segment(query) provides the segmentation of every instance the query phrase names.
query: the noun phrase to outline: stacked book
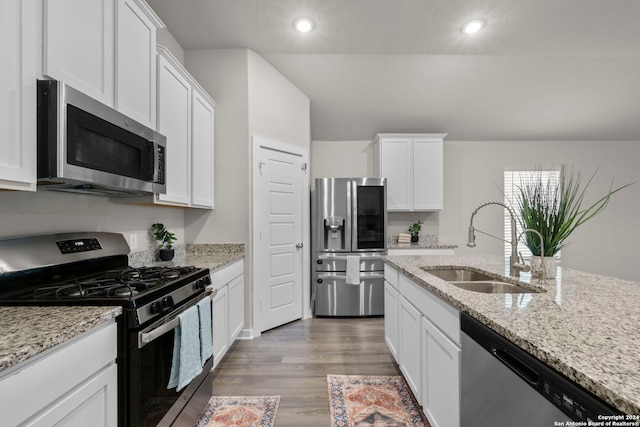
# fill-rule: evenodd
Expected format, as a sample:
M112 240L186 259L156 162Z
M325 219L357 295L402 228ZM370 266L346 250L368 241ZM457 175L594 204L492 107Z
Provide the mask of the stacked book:
M410 243L411 241L411 235L406 233L399 233L398 236L398 243Z

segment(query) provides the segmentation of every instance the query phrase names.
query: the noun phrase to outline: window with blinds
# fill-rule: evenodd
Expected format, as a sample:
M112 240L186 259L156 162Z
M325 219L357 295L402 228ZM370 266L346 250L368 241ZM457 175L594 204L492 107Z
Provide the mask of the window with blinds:
M558 182L561 170L549 168L550 169L522 170L504 170L504 203L512 208L517 218L518 214L518 209L516 197L522 184L533 177L539 176L544 180L551 180L551 182ZM505 209L504 220L504 240L505 238L504 251L505 257L509 257L511 253L511 223L509 214ZM518 241L518 252L525 258L531 258L531 253L524 243L524 236ZM518 234L522 231L520 223L517 223ZM555 255L559 259L560 251Z

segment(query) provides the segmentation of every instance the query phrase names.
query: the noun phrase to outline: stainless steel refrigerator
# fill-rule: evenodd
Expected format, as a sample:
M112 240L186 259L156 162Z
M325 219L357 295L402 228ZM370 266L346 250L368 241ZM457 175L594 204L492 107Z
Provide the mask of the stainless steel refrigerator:
M312 224L313 266L312 295L315 316L376 316L384 314L384 258L387 249L386 240L387 219L386 202L386 178L317 178L312 196Z

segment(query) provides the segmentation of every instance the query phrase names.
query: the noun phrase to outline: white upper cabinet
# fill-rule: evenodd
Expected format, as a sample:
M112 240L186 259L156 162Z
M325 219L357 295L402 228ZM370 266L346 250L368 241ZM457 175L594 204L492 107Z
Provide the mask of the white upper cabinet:
M156 29L164 26L144 0L43 0L43 75L64 82L103 103L116 109L144 125L155 128L156 63L155 54Z
M5 64L0 69L0 188L4 189L36 191L36 90L38 39L37 0L3 0L0 4L0 55Z
M157 97L158 105L157 110L158 118L157 123L159 132L166 137L166 194L158 194L158 201L187 206L190 200L189 191L190 149L191 129L190 125L191 109L191 86L188 80L173 62L173 58L161 52L158 58L158 93Z
M158 112L158 131L167 137L167 161L166 168L167 194L157 195L156 203L190 207L212 209L214 205L214 116L215 103L169 51L162 46L158 46Z
M114 106L114 0L44 0L43 23L43 75L62 81L109 106Z
M149 127L155 129L156 123L156 30L163 25L159 20L154 20L155 15L146 4L135 0L117 0L116 39L116 91L115 106L120 112Z
M201 93L197 88L194 87L192 101L192 145L191 150L192 154L191 175L192 182L191 201L191 205L195 207L212 208L214 207L214 131L214 105L205 93Z
M443 140L446 134L378 134L374 141L376 145L375 156L375 172L378 177L387 177L387 211L426 211L441 210L443 206Z

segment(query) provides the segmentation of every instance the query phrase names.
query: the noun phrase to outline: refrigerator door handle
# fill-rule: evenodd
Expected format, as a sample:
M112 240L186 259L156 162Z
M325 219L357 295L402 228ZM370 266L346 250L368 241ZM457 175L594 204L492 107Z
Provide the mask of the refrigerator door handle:
M318 274L316 278L320 279L346 280L346 275L341 275L333 273L329 273L325 274ZM384 273L366 273L364 274L360 274L359 278L363 280L372 279L384 279Z

